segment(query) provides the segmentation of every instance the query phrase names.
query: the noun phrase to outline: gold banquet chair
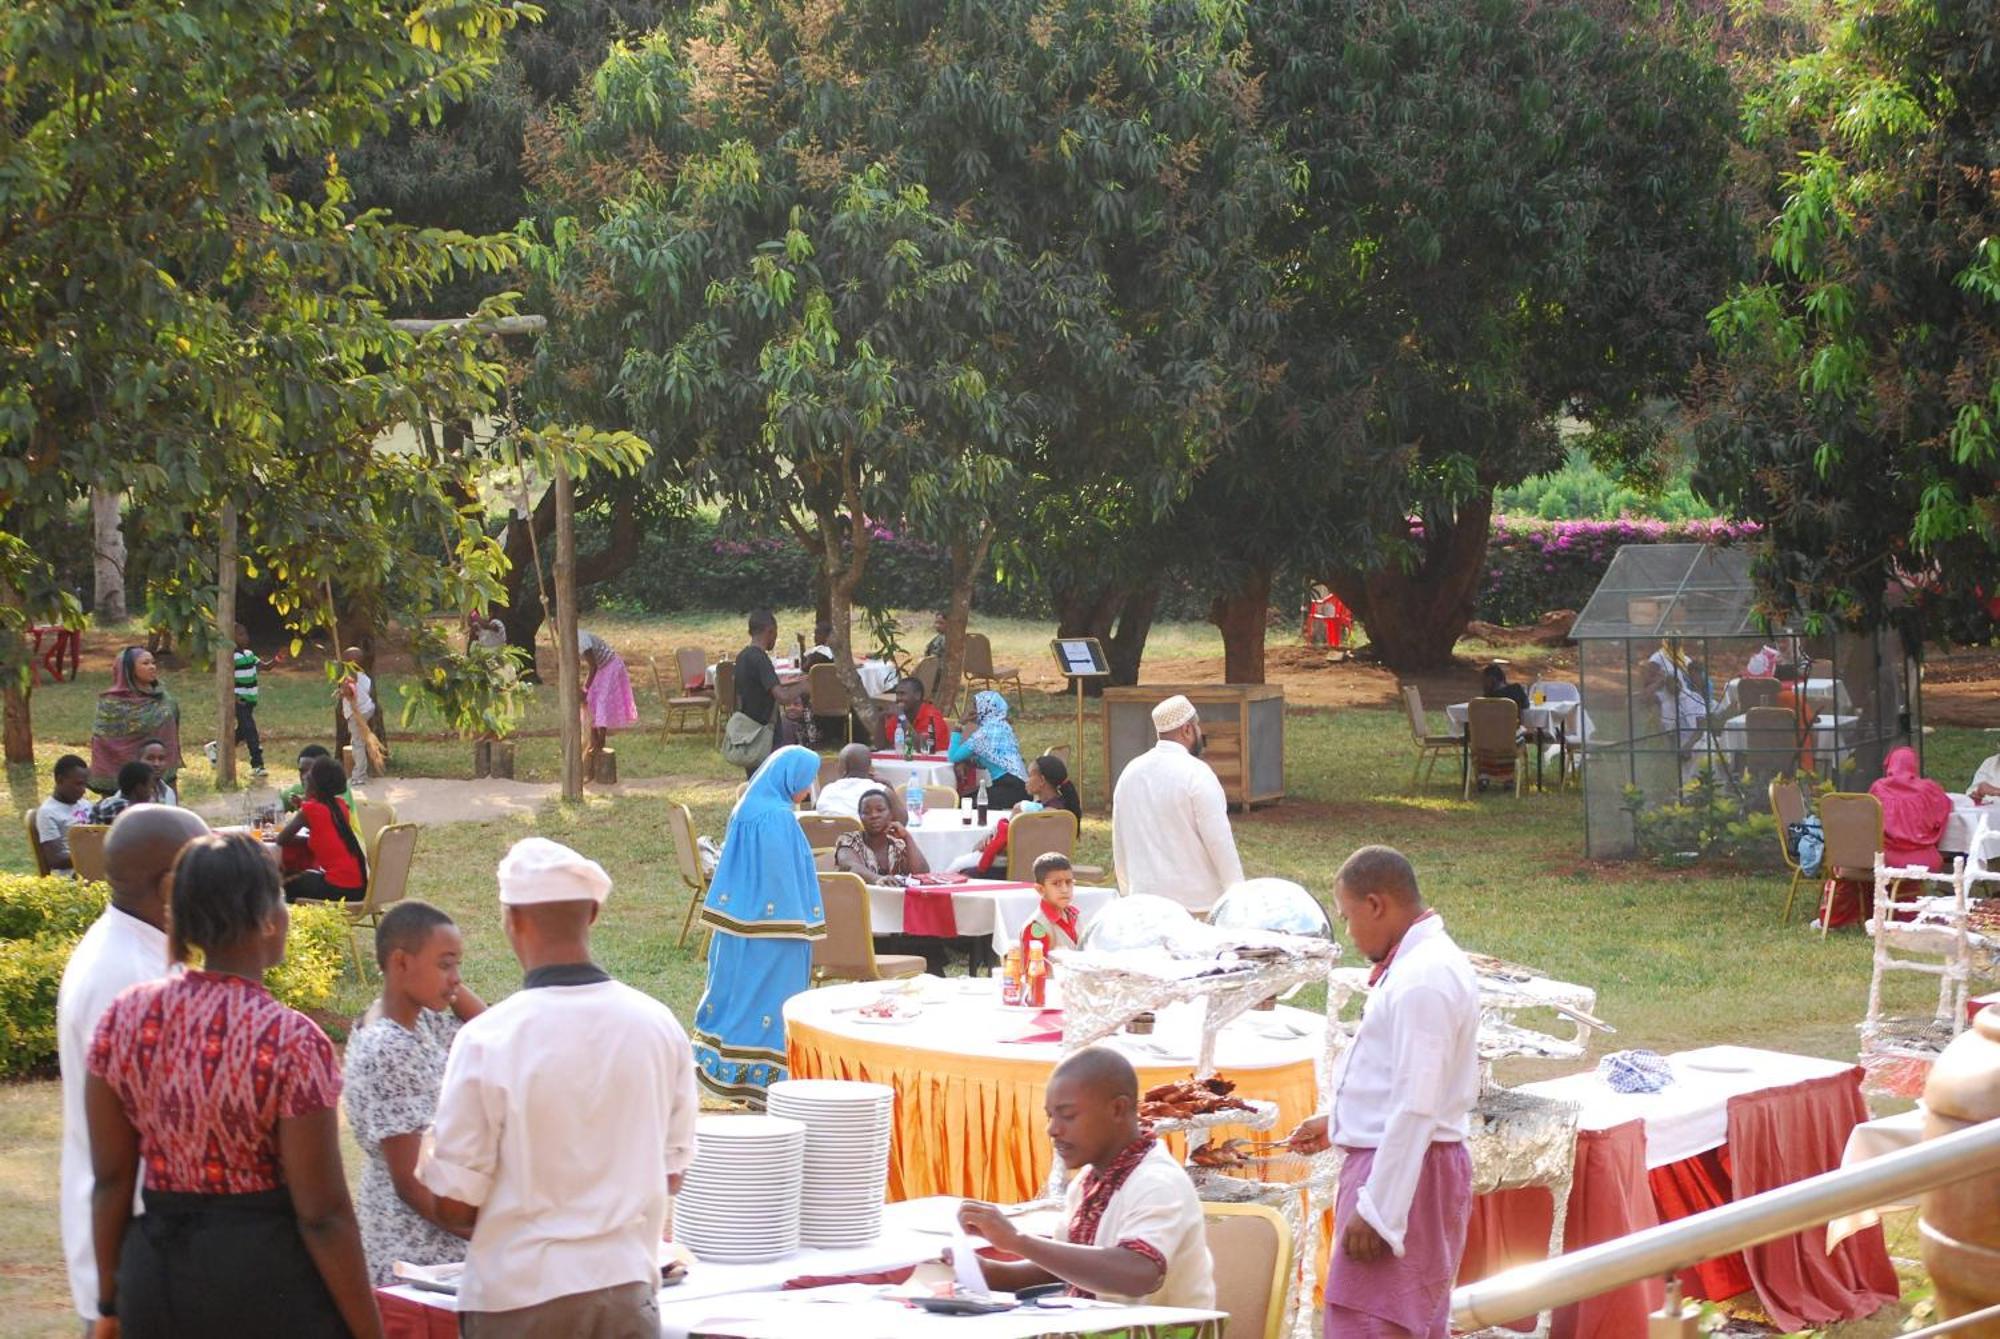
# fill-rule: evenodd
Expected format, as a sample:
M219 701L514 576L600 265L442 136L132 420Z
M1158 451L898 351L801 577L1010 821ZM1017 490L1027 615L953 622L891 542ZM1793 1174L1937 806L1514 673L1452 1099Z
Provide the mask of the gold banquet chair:
M1203 1203L1205 1237L1212 1257L1217 1309L1227 1314L1222 1339L1277 1339L1282 1326L1293 1269L1294 1245L1289 1225L1278 1211L1266 1205L1239 1203Z
M1409 788L1414 792L1420 783L1427 784L1433 779L1436 761L1463 747L1460 738L1451 734L1435 735L1430 733L1419 689L1414 685L1405 684L1398 687L1405 707L1416 756Z
M68 834L73 871L77 879L89 882L104 882L107 878L105 847L110 824L79 823L71 825Z
M708 889L709 878L703 867L691 812L686 805L670 802L667 806L668 825L675 852L677 871L684 884L689 888L691 896L676 947L684 947Z
M819 880L826 925L825 937L812 943L811 964L812 982L817 985L832 981L875 981L910 978L925 973L925 958L915 955L877 955L874 946L868 887L857 874L846 872L821 872Z
M354 954L357 977L365 983L373 953L363 954L359 936L363 926L367 927L372 935L386 909L406 896L419 829L418 823L390 823L379 829L369 847L367 884L363 899L359 902L331 903L341 908L349 924L351 948Z

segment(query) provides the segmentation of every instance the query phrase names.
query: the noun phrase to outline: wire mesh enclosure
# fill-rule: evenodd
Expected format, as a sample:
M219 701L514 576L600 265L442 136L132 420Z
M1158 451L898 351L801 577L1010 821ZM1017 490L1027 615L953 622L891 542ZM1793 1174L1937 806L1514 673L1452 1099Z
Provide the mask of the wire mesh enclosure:
M1919 738L1918 678L1895 630L1808 632L1794 626L1769 627L1757 608L1749 552L1700 544L1623 545L1574 625L1584 716L1586 847L1591 858L1697 855L1733 840L1732 854L1780 860L1774 826L1755 819L1770 814L1769 782L1801 773L1842 790L1863 790L1878 777L1887 752Z

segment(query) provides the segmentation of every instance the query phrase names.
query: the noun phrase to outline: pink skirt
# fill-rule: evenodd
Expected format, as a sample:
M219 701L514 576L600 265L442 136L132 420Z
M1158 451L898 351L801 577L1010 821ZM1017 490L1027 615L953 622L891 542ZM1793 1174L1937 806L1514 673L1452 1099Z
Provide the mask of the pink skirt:
M612 730L625 728L637 722L639 717L627 669L621 659L614 652L600 664L587 692L586 705L593 728Z
M1403 1257L1386 1253L1373 1262L1361 1263L1349 1259L1340 1248L1341 1236L1356 1214L1358 1197L1369 1176L1376 1150L1347 1148L1341 1168L1335 1214L1335 1233L1325 1292L1327 1303L1324 1332L1328 1339L1370 1339L1409 1336L1413 1339L1450 1339L1449 1300L1464 1248L1472 1203L1470 1158L1462 1143L1437 1142L1427 1150L1407 1219Z

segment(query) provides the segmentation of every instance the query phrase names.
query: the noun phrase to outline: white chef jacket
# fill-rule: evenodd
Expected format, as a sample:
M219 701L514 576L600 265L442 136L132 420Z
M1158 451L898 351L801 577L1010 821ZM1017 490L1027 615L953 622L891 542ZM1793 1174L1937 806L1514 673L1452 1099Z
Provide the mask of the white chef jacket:
M1120 775L1114 791L1112 821L1115 870L1121 894L1143 893L1168 897L1194 911L1207 911L1226 889L1244 878L1228 818L1226 796L1213 770L1176 741L1160 740L1152 750L1132 760Z
M1413 924L1405 934L1386 973L1368 999L1357 1036L1336 1061L1331 1085L1335 1095L1327 1133L1336 1145L1377 1150L1368 1181L1358 1194L1357 1209L1398 1255L1402 1255L1408 1215L1426 1153L1433 1142L1464 1142L1468 1132L1468 1116L1479 1097L1480 1071L1477 1049L1479 1014L1477 986L1470 964L1435 914Z
M128 987L164 976L169 968L167 934L138 917L112 907L107 909L81 937L62 974L57 1001L57 1026L62 1095L63 1133L60 1160L60 1223L74 1306L85 1319L97 1319L98 1278L93 1240L91 1198L94 1183L84 1096L87 1054L98 1023L114 999Z
M1112 1196L1099 1222L1092 1246L1109 1247L1128 1241L1142 1241L1165 1258L1166 1270L1160 1289L1143 1299L1107 1296L1102 1300L1178 1308L1215 1309L1213 1267L1201 1205L1188 1174L1162 1144L1156 1144ZM1087 1172L1072 1177L1067 1193L1060 1240L1068 1241L1067 1228L1081 1206Z
M591 984L525 987L464 1025L452 1046L433 1125L423 1144L417 1175L434 1193L480 1208L458 1297L461 1311L502 1311L531 1306L562 1296L658 1279L657 1254L668 1214L668 1175L684 1171L693 1160L698 1102L690 1043L668 1007L623 983L603 979Z

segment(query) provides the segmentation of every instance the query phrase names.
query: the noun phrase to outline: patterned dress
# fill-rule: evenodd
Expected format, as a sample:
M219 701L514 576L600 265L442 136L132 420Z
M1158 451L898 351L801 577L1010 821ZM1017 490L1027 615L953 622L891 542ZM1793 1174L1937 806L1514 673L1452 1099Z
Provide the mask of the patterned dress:
M450 1045L460 1026L454 1015L424 1010L414 1031L384 1017L351 1034L346 1052L344 1104L350 1126L366 1160L356 1199L356 1210L372 1282L380 1286L393 1282L393 1264L399 1260L427 1266L463 1261L468 1243L419 1215L397 1192L380 1145L385 1138L426 1131L433 1122Z

